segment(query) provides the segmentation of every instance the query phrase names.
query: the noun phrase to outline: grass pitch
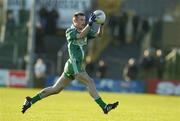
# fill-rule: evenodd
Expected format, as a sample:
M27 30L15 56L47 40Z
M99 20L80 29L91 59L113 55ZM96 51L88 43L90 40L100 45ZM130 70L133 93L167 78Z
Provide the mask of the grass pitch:
M180 97L176 96L164 96L141 94L132 94L110 93L105 93L101 92L100 94L106 102L113 102L118 100L121 104L116 109L111 111L108 115L104 115L102 111L89 95L87 92L69 91L64 91L59 94L42 100L34 105L24 114L21 113L21 107L24 101L26 95L32 96L40 90L32 89L26 89L4 88L0 88L0 121L180 121Z

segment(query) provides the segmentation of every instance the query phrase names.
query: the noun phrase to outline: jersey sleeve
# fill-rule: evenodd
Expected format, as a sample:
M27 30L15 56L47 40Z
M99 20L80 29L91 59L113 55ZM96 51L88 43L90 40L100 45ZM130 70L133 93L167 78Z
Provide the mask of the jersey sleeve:
M67 29L66 32L66 37L68 41L72 41L78 38L75 37L77 36L77 32L76 29Z
M96 37L96 31L92 29L90 29L87 35L88 40L89 39L92 39Z

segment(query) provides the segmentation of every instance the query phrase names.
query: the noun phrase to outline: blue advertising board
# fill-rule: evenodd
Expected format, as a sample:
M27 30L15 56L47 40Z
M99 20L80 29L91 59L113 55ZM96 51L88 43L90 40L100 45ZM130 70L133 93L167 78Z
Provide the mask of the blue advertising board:
M116 80L108 79L96 79L94 80L97 90L101 91L112 92L119 92L136 93L141 93L145 92L145 83L142 81L137 80L131 81ZM79 90L81 91L86 90L85 84L84 86L81 82L80 82L76 80L72 81L66 88L68 90ZM51 77L48 77L46 84L46 86L50 86L54 84L57 78L58 77L53 76L49 76Z

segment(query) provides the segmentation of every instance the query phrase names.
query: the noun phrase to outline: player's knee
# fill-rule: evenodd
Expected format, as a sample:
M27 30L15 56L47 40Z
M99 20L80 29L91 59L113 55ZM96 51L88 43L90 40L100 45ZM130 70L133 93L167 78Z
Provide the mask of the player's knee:
M53 93L56 94L57 94L61 91L57 88L54 88L54 89Z
M90 78L89 80L88 78L88 82L89 84L93 84L94 82L94 80Z
M57 94L61 92L64 88L64 86L59 86L61 87L54 87L54 94Z
M58 89L54 89L53 94L58 94L60 91Z
M95 82L92 80L94 79L88 78L84 81L86 81L86 85L91 85Z
M77 75L76 73L76 79L80 80L87 85L91 84L92 82L93 84L93 79L86 77L78 73Z

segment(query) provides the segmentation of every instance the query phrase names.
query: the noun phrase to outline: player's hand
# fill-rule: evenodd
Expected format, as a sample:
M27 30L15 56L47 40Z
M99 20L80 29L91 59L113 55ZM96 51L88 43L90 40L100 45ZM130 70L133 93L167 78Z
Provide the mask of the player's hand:
M93 22L97 21L94 19L96 19L96 15L93 13L92 12L89 18L89 21L88 22L89 26L92 26Z

